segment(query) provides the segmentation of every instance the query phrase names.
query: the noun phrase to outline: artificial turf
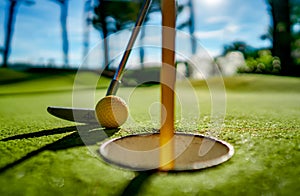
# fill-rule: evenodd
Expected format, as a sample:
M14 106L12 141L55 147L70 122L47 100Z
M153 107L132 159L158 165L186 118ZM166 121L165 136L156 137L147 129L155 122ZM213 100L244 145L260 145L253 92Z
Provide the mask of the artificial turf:
M156 131L159 112L157 101L159 101L159 85L147 86L137 88L125 87L120 89L119 95L126 98L128 102L132 119L119 130L112 130L104 132L96 127L87 125L79 125L53 117L45 111L48 105L72 106L74 77L74 73L67 73L42 77L35 77L33 73L21 73L11 74L16 76L17 80L1 79L9 82L2 82L0 88L0 121L1 125L0 136L0 195L7 195L157 195L297 195L300 191L299 181L300 171L300 78L258 75L240 75L223 78L226 90L225 96L226 100L225 105L226 112L221 131L215 136L232 144L235 150L234 156L228 161L216 167L190 172L167 173L163 172L132 172L106 163L98 156L96 152L101 143L111 138L131 134ZM211 111L212 103L209 89L205 81L191 81L195 92L183 92L184 96L177 111L179 117L175 123L178 131L205 134L209 134L211 127ZM109 79L102 79L97 85L95 101L104 96ZM195 94L199 108L189 102L189 96ZM85 73L84 78L98 77L91 73ZM208 83L213 84L221 78L211 78ZM79 134L77 129L86 130L85 135ZM94 138L87 143L84 138ZM80 93L85 94L87 90L82 89ZM8 70L0 70L3 75Z

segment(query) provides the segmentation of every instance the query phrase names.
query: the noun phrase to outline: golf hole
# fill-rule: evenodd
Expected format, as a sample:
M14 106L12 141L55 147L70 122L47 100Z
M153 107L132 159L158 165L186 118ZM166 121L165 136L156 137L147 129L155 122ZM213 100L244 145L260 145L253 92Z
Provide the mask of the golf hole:
M107 162L123 168L136 171L155 170L159 169L159 155L160 151L159 142L159 133L155 133L151 134L144 134L132 135L110 140L101 145L100 152L101 157ZM175 145L175 167L170 171L189 171L202 169L218 165L230 159L234 153L233 147L229 144L223 141L201 135L186 134L180 133L176 133L173 138Z

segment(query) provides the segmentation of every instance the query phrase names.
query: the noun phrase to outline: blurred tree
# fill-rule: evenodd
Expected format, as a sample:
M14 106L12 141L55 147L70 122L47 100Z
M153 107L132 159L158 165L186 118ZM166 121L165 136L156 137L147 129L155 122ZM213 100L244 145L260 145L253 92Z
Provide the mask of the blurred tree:
M291 13L292 31L292 56L296 65L300 66L300 0L291 0Z
M11 42L13 34L14 27L16 14L17 12L17 8L18 4L24 2L26 6L27 5L33 5L35 2L32 0L9 0L9 6L8 13L5 30L5 39L4 48L2 49L3 57L3 67L8 67L8 60L11 48Z
M128 27L132 26L134 23L140 10L140 8L144 0L129 1L115 0L114 1L108 0L99 0L99 4L95 8L95 16L93 20L93 26L101 32L101 36L103 40L104 47L105 69L109 69L109 60L108 39L104 39L110 34ZM192 0L189 0L186 4L178 6L178 14L182 11L184 7L188 7L190 11L190 18L186 21L176 27L179 28L183 28L188 27L193 39L191 39L192 43L192 52L195 53L196 51L195 41L194 34L194 12L193 7ZM147 23L149 19L149 14L156 12L160 14L161 9L160 8L161 0L153 0L151 6L145 19L144 23ZM140 47L139 50L141 67L144 68L144 58L145 52L144 47ZM142 43L145 36L145 28L141 28L140 40ZM114 26L114 28L110 27Z
M93 19L93 25L96 29L100 31L103 40L104 54L104 69L109 69L109 53L107 36L110 34L127 27L134 22L137 17L141 3L141 1L117 1L99 0L98 5L94 9L95 15Z
M141 67L143 70L144 66L144 62L145 50L143 46L143 41L145 37L146 34L145 29L146 28L141 28L141 35L140 37L141 47L139 48L140 60ZM149 14L155 12L159 12L161 11L160 4L160 0L153 0L147 15L145 19L144 24L145 24L149 21L150 17L149 19Z
M65 67L69 65L69 55L68 57L69 49L69 45L67 29L67 25L68 7L68 0L50 0L53 1L59 4L60 8L60 17L62 41L63 58L63 62Z
M184 11L186 8L189 14L189 17L185 20L181 22L176 25L176 28L182 30L186 28L188 28L189 34L190 35L191 51L192 55L195 55L197 52L197 43L196 38L194 33L195 29L195 8L193 4L193 0L187 0L185 3L183 0L183 4L180 4L179 2L177 9L177 17L180 17L181 13L184 13ZM181 62L185 65L186 73L186 77L188 77L190 76L192 72L192 68L188 62L186 60L185 62Z
M103 39L105 64L105 69L109 69L109 60L108 39L104 39L111 33L133 26L137 18L139 12L144 0L128 1L116 0L118 1L103 0L99 0L99 5L95 9L96 18L94 16L93 23L94 27L100 31L102 39ZM160 11L160 0L153 0L149 10L144 22L145 24L149 19L149 13L151 13ZM144 61L144 57L145 51L143 47L139 48L141 66L143 69ZM145 36L145 29L142 27L140 35L140 40L142 43Z
M194 26L195 22L195 12L193 4L193 0L189 0L184 4L180 4L179 3L177 12L179 17L181 12L186 8L188 9L189 15L188 19L187 20L182 22L179 24L177 24L177 29L183 29L187 27L188 28L191 40L191 48L192 54L195 54L196 52L196 39L194 34L195 28Z
M267 34L262 36L262 38L267 38L271 40L273 46L272 50L272 54L280 58L281 62L281 73L284 75L299 75L300 71L299 66L295 66L295 62L292 57L292 47L294 39L292 30L293 22L298 21L299 23L299 16L295 15L292 11L292 4L297 4L297 0L266 0L270 10L270 14L272 19L272 24Z
M89 41L90 27L92 23L92 12L93 8L92 4L92 0L85 0L83 14L83 19L84 23L83 24L83 53L82 60L84 60L88 53L89 49Z
M228 52L237 51L241 52L244 56L244 58L253 57L257 57L258 55L258 50L248 45L246 42L242 41L234 41L233 43L227 44L223 46L223 54L221 55L226 55Z

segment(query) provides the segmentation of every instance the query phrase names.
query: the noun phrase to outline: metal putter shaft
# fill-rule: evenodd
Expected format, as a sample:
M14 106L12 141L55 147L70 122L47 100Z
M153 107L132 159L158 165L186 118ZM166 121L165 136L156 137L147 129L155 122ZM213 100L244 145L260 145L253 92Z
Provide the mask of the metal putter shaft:
M121 82L122 75L123 73L130 54L133 46L140 30L142 24L144 20L152 2L152 0L145 0L143 3L142 8L140 11L139 15L132 33L128 43L125 51L123 54L123 56L118 68L115 73L114 77L111 82L109 88L108 88L106 96L111 95L115 95Z
M118 89L121 82L122 75L124 71L127 62L133 46L135 42L139 32L142 24L150 7L152 0L144 0L142 7L140 11L136 22L132 33L126 48L125 52L124 52L120 63L111 82L107 91L106 96L111 95L115 95ZM94 109L82 108L63 107L53 106L48 106L47 111L51 114L59 118L71 121L85 123L98 123L98 122L95 116L95 112ZM73 117L76 116L76 119Z

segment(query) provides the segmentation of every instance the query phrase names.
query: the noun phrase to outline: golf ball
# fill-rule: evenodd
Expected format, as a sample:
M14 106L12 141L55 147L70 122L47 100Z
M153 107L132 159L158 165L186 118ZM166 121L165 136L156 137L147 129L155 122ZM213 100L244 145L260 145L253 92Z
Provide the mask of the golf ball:
M95 109L96 116L101 126L107 128L117 128L120 126L127 120L128 116L128 108L125 101L119 97L117 96L110 95L105 97L98 102Z

